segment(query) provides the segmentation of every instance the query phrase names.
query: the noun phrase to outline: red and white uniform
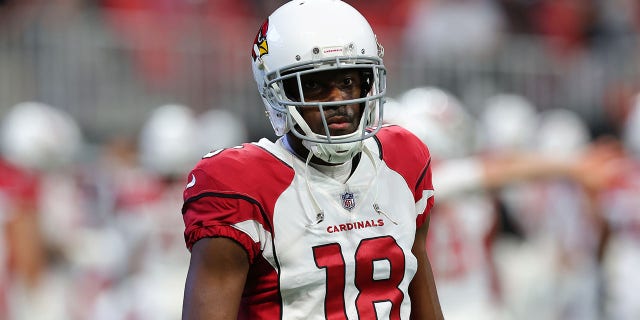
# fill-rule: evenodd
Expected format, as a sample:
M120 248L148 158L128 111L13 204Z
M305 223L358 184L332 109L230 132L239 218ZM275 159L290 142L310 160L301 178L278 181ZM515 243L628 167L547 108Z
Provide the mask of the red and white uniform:
M438 289L438 293L444 316L450 320L465 319L500 319L501 308L495 266L492 252L497 215L494 203L482 186L483 168L481 161L473 157L434 161L434 183L438 192L438 202L431 214L430 229L427 239L427 248Z
M36 177L27 173L8 163L0 158L0 266L0 318L4 319L9 318L10 306L9 302L12 283L12 273L15 271L11 260L11 249L15 244L10 243L6 233L7 224L19 214L25 214L27 213L19 208L29 205L33 205L37 200L37 192L38 186ZM33 211L27 214L35 214Z
M411 251L414 241L416 228L423 224L434 202L429 152L422 142L407 131L397 126L383 127L374 139L365 140L365 145L371 153L372 160L363 152L357 168L344 184L322 174L285 149L280 138L275 144L267 140L207 154L190 174L184 194L183 218L186 226L185 237L188 249L198 240L205 237L229 237L245 247L251 264L242 301L240 319L307 319L311 316L324 319L409 319L411 308L408 288L417 268L417 262ZM319 214L317 207L324 212Z

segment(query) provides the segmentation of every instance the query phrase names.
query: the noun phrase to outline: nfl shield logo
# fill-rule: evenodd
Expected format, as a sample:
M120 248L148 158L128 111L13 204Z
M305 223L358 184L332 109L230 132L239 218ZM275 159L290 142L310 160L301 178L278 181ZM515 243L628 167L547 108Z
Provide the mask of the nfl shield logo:
M355 201L354 194L350 192L345 192L345 193L341 195L342 203L342 205L345 209L350 211L351 210L355 207Z

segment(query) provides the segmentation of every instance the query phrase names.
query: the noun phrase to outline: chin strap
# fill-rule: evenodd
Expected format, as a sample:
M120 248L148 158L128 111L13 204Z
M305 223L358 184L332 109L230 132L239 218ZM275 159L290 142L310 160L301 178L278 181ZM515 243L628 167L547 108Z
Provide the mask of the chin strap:
M313 142L302 138L302 143L312 154L326 162L336 164L343 163L353 158L356 154L362 150L363 143L361 140L352 142L340 143L325 143ZM314 133L294 106L288 106L289 113L295 123L298 124L307 137L318 139L324 136ZM364 116L357 130L350 134L342 136L335 137L336 140L348 138L352 138L359 134L363 134L364 129L363 128ZM299 134L294 132L295 135ZM292 128L291 130L296 130Z
M309 170L309 165L310 161L314 154L310 152L307 157L305 163L305 170L304 172L305 176L305 180L308 193L311 199L312 205L316 214L316 222L306 225L308 228L319 224L324 221L324 211L320 207L311 189L311 185L308 172Z
M369 158L374 168L375 172L374 177L370 181L366 189L369 190L378 177L379 169L376 164L375 159L368 147L364 146L362 150L365 155ZM394 220L387 214L381 209L377 202L379 188L377 183L375 186L373 197L374 197L373 209L379 214L384 216L392 222L393 224L398 225L398 223Z
M302 143L310 152L318 158L328 163L335 164L343 163L353 158L356 154L362 150L362 141L337 144L327 144L319 143L303 140Z

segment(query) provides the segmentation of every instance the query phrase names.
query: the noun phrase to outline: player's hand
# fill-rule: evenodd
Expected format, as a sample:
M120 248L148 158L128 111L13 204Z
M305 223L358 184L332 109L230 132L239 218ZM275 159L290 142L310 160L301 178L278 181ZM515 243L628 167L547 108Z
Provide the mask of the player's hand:
M622 176L629 166L629 163L625 155L624 148L618 140L611 138L605 138L594 141L580 156L575 163L572 169L572 177L590 192L596 192L610 185L615 178Z

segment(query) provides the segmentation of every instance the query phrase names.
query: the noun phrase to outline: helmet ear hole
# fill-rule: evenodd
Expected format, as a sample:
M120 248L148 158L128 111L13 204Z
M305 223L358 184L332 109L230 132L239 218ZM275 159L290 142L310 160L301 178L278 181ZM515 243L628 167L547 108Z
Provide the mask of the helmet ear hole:
M371 71L361 71L361 76L362 80L361 85L361 97L364 97L368 95L371 90L373 86L374 81L373 74Z
M282 84L284 96L293 101L300 101L300 97L298 83L296 78L289 78L282 81Z

